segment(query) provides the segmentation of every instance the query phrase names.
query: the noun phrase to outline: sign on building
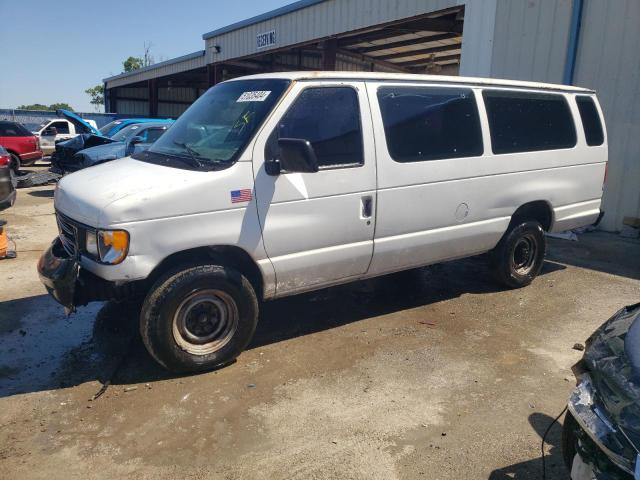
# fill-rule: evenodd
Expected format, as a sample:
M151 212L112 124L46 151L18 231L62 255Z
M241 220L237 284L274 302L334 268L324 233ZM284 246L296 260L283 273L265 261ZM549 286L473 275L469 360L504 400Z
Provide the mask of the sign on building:
M259 49L268 47L276 44L276 30L272 30L267 32L261 33L257 35L257 48Z

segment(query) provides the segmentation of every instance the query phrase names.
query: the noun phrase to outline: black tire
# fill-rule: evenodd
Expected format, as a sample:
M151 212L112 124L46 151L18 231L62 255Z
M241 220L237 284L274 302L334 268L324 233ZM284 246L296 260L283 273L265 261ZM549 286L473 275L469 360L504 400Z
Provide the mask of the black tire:
M489 256L493 274L497 281L509 288L519 288L529 285L539 273L543 264L546 251L546 240L543 228L536 220L523 220L513 222L496 247L491 251Z
M570 474L572 468L573 462L576 453L576 444L577 440L576 436L576 432L579 427L575 419L571 413L567 411L564 420L561 441L561 446L564 464Z
M140 330L143 341L151 356L167 369L177 372L190 372L207 370L227 364L233 360L246 348L253 336L258 320L258 301L254 290L248 279L234 269L216 265L206 265L186 268L166 274L153 285L144 301L140 317Z
M11 168L9 169L10 179L11 183L14 189L17 188L18 182L17 177L15 171Z
M10 162L10 167L13 171L15 175L18 175L18 173L21 167L21 163L20 159L17 154L11 153L10 152L11 164Z

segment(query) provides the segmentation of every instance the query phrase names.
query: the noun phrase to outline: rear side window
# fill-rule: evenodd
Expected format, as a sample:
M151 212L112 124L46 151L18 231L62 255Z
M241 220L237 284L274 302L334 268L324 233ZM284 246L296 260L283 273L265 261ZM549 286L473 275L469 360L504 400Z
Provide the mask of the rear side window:
M483 155L482 135L476 102L471 89L395 86L380 88L377 92L389 154L396 162L411 162Z
M595 103L591 97L585 96L577 96L576 100L580 115L588 147L589 146L598 146L604 144L604 134L602 125Z
M316 154L320 168L352 166L357 166L364 163L363 145L359 106L357 93L352 87L316 87L303 90L280 121L267 144L265 154L266 158L277 158L279 154L277 144L278 138L295 138L308 140L312 145Z
M493 153L500 154L535 151L569 148L576 146L576 132L569 106L563 95L532 92L521 92L485 90L483 96L487 112L490 129Z
M30 132L23 126L17 123L11 122L0 122L0 136L7 137L12 137L31 136L34 135Z

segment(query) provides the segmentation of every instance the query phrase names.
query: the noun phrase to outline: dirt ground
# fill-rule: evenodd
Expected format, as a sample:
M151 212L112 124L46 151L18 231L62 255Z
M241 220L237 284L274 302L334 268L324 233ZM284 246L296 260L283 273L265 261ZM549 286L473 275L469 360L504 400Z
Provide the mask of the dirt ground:
M91 304L67 319L39 282L35 267L39 255L56 234L51 186L20 190L16 206L0 214L17 245L18 259L0 261L0 478L56 479L61 478L328 479L541 479L540 443L542 433L563 407L574 382L570 368L582 355L573 348L621 306L640 300L640 243L604 233L582 234L577 242L552 239L543 273L529 288L505 292L492 282L482 257L444 264L263 304L260 323L254 341L233 365L217 371L189 376L173 376L152 362L136 334L134 314L114 304ZM559 446L560 426L552 428L547 449L547 479L566 479ZM89 400L107 383L106 392L93 402Z

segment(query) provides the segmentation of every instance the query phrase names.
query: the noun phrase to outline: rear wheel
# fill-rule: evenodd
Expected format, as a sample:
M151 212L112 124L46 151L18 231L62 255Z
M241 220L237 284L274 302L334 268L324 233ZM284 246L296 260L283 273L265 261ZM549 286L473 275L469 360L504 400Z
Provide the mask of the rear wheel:
M20 159L17 154L11 153L10 154L10 167L12 171L13 171L15 175L18 175L18 171L19 171L21 167L21 163Z
M145 299L140 317L140 327L143 340L150 354L161 364L170 370L182 372L207 370L228 363L237 357L249 343L256 328L258 315L258 303L254 290L247 278L232 268L214 265L207 265L188 268L168 274L158 280Z
M539 222L532 220L526 221L514 221L490 255L490 260L494 276L501 283L510 288L519 288L530 284L539 273L542 267L546 251L546 241L543 229Z

